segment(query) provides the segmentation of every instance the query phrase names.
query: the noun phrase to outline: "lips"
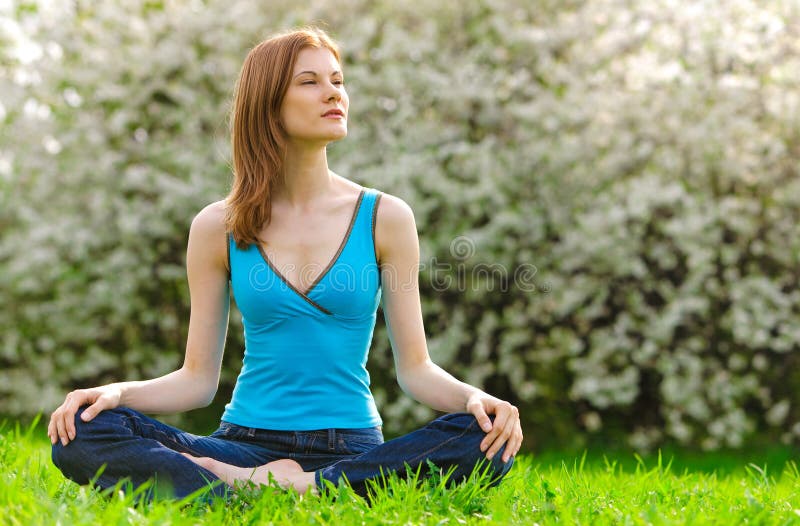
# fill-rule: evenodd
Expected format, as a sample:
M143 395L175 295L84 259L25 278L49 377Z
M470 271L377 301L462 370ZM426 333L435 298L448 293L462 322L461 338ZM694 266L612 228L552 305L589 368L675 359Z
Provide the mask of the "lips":
M337 109L331 109L323 114L322 117L337 116L344 117L344 113L341 110Z

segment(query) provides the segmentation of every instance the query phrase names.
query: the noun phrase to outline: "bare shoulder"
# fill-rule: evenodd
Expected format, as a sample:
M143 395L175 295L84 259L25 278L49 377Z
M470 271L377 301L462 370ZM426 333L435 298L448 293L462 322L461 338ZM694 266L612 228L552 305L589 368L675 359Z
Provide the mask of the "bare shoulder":
M202 209L195 217L192 224L198 223L197 224L202 227L214 228L215 226L224 230L225 202L223 199L209 204Z
M407 225L414 222L414 217L412 208L401 198L384 192L380 192L380 201L376 221L388 225Z
M413 209L402 199L389 193L381 192L375 219L375 239L376 249L379 261L383 261L383 257L392 253L392 249L407 250L413 250L418 241Z
M189 249L190 255L196 248L196 253L211 257L215 262L222 263L227 269L227 255L225 219L225 201L221 200L205 206L194 218L191 225L189 237Z
M224 199L210 204L205 207L194 217L191 227L191 231L202 237L210 236L215 237L224 236L225 232L225 204Z

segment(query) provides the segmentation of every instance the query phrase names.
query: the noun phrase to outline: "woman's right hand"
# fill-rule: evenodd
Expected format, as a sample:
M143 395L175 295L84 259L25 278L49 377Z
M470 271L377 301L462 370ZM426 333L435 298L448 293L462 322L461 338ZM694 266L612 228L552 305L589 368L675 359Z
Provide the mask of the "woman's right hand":
M91 405L82 412L81 419L87 423L103 410L113 409L119 406L121 397L121 387L111 384L104 386L86 389L80 389L70 392L63 403L52 413L48 427L48 435L53 446L59 439L64 447L75 438L76 433L74 421L75 415L80 407L88 404Z

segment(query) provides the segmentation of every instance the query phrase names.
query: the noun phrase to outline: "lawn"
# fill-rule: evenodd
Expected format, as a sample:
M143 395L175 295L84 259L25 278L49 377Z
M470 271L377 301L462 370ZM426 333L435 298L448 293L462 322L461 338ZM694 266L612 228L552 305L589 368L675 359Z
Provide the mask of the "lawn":
M130 493L94 491L65 480L49 460L49 443L41 427L24 427L6 422L0 430L0 525L182 524L345 524L587 524L800 524L800 473L788 450L762 450L744 454L664 454L641 458L633 453L565 455L520 455L512 471L501 487L484 489L478 480L450 489L441 478L417 485L406 481L391 480L368 500L354 495L346 486L322 496L300 496L292 492L245 489L229 502L177 501L162 500L151 503L136 503Z

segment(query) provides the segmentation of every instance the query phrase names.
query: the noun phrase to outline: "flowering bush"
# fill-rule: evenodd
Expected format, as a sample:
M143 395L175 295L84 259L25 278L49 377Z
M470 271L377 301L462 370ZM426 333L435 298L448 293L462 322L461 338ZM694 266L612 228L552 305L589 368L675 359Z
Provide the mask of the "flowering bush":
M226 194L230 179L227 116L235 76L249 47L276 30L321 20L341 43L351 105L349 138L330 147L330 164L340 175L404 198L415 210L422 251L420 283L429 348L434 360L459 377L519 404L530 444L581 445L589 433L601 433L645 449L667 440L707 447L740 446L757 431L795 441L800 434L797 355L800 348L799 235L800 73L800 13L793 2L648 3L491 1L407 3L375 7L363 0L322 1L304 9L288 2L131 2L38 8L22 3L2 19L11 39L1 42L0 251L0 411L19 415L53 408L69 387L160 375L181 364L188 319L184 256L189 223L199 209ZM379 320L370 359L373 387L390 433L407 430L433 414L397 391L387 333ZM220 391L210 419L227 400L241 360L241 325L234 310Z

